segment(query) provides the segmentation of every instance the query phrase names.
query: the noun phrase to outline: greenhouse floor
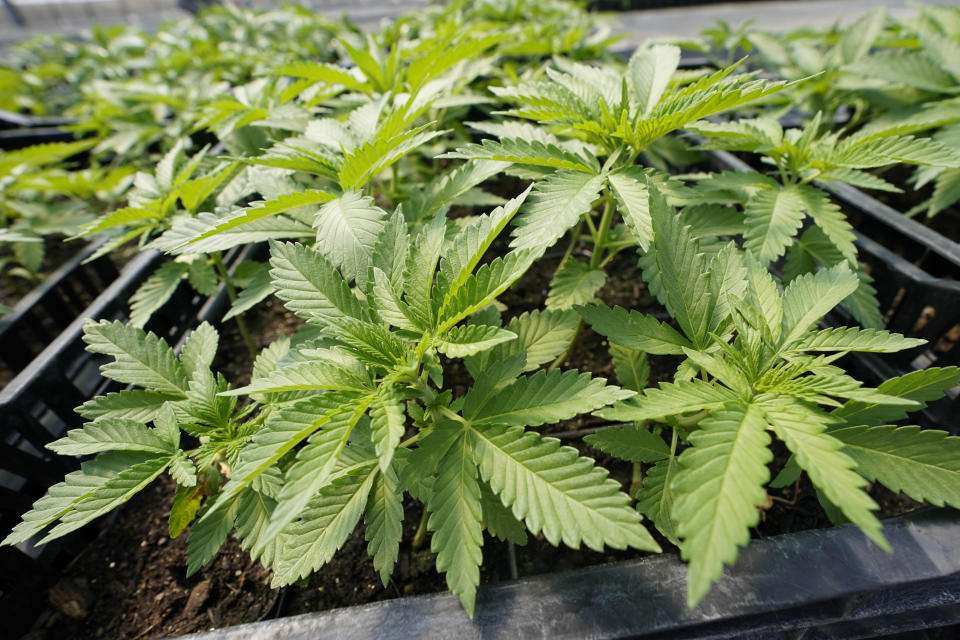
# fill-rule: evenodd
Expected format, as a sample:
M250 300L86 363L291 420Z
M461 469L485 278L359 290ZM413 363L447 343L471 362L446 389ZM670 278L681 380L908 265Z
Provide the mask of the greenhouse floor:
M815 27L829 26L836 21L848 21L876 6L885 6L895 18L909 14L910 0L846 0L841 2L824 0L766 2L728 3L618 13L613 16L614 31L627 34L623 43L634 46L648 39L670 39L694 36L719 18L735 26L752 18L757 29L784 31L804 26ZM5 0L0 7L0 46L40 33L83 33L96 23L125 22L148 30L164 21L188 15L188 11L179 5L200 4L173 0ZM333 16L345 14L362 27L374 29L383 21L427 3L423 0L303 0L302 4ZM246 0L235 4L259 7L281 4L270 0ZM926 4L954 4L949 0L928 0Z

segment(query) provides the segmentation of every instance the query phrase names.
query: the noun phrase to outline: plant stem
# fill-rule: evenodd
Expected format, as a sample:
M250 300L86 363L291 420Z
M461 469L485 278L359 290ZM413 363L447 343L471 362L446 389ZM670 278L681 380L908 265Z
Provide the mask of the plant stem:
M578 322L577 327L567 347L547 368L547 372L550 372L560 366L569 356L582 330L583 324L583 319L581 318Z
M598 267L602 261L607 236L613 215L613 207L611 198L608 191L605 196L605 200L603 212L600 223L597 228L597 233L594 240L593 254L591 258L590 266L594 268Z
M579 240L582 226L583 224L582 219L571 231L571 235L569 244L557 268L557 272L562 269L567 260L571 257Z
M426 540L427 530L427 524L429 516L429 511L425 505L421 519L412 541L411 545L413 551L417 551L422 547Z
M631 498L635 498L638 492L642 487L642 483L641 464L635 462L632 466L632 472L631 483L629 489L629 494Z
M235 302L237 297L236 291L228 272L223 262L221 252L217 251L212 253L213 263L225 285L229 299L231 304ZM235 315L234 318L246 346L251 356L256 357L257 353L257 349L248 330L242 313Z

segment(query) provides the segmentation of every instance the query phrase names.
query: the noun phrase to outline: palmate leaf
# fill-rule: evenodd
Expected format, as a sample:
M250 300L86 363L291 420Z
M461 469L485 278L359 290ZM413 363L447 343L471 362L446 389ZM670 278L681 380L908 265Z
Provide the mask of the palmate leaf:
M465 318L491 303L525 273L538 254L531 250L515 250L502 257L498 257L482 266L472 275L448 298L437 318L437 333L443 333Z
M205 228L194 237L181 241L180 245L169 249L176 251L195 244L212 237L267 217L272 216L303 206L322 204L338 197L334 194L318 190L306 190L284 195L269 201L258 203L239 214L217 224L211 228Z
M550 284L550 290L545 304L548 309L555 309L559 310L570 309L577 305L587 304L594 300L597 292L602 288L606 281L606 274L600 269L594 268L582 261L570 257L555 274Z
M448 302L472 274L487 250L517 212L526 199L530 191L529 187L525 191L502 206L495 209L489 214L484 214L463 229L454 239L449 247L443 253L439 264L440 268L437 278L437 286L444 294L444 302L441 306L441 314Z
M275 564L272 586L276 587L291 584L317 570L332 558L356 527L364 511L379 468L371 459L367 465L358 467L322 489L309 503L301 518L289 526L281 536L278 558Z
M182 262L168 262L160 267L138 287L130 299L130 326L141 328L147 323L153 314L167 302L176 290L190 269L190 265Z
M647 115L660 100L678 66L680 59L680 48L672 45L655 45L647 49L638 49L631 57L628 65L633 86L640 109L641 115Z
M661 382L659 388L648 388L629 402L619 403L611 408L598 411L595 414L610 420L631 421L642 421L704 410L716 410L728 403L738 399L735 393L721 386L711 384L699 379L693 379L669 383Z
M241 451L239 460L232 470L230 479L222 489L212 507L206 512L201 521L222 517L223 512L234 504L236 496L291 450L341 412L341 405L356 400L356 394L342 393L329 393L319 396L315 396L270 413L264 428L258 431Z
M652 521L657 530L662 534L672 543L679 547L680 542L675 523L672 516L675 493L672 487L673 480L679 471L679 464L676 456L671 456L659 461L647 470L643 478L643 485L636 495L637 510Z
M314 218L314 226L317 231L316 249L323 253L341 272L347 281L357 279L361 287L365 281L370 258L379 237L385 226L387 215L382 209L373 205L373 199L353 191L348 191L339 197L323 204Z
M257 219L210 235L201 240L197 238L235 218L246 216L242 209L224 216L210 213L201 213L194 217L180 216L174 219L172 227L150 243L150 248L175 254L200 253L209 253L226 250L236 246L276 240L315 237L315 231L311 226L297 219L283 215L276 215Z
M368 552L373 558L374 567L378 572L385 587L388 583L399 554L399 546L402 536L403 507L402 500L403 492L393 465L385 469L381 468L381 473L377 475L369 495L364 519L365 527L365 538L368 543Z
M48 444L47 448L61 455L79 456L110 451L138 451L155 454L160 456L173 454L177 447L176 443L169 442L160 431L152 429L141 423L129 419L115 418L106 418L98 422L87 423L83 428L69 430L65 436Z
M551 246L580 220L581 216L589 213L593 202L598 196L605 183L605 176L580 171L562 170L547 176L544 180L537 182L529 200L523 211L516 221L517 226L512 235L511 248L538 249L541 253Z
M672 515L677 524L677 532L682 540L681 549L682 557L689 562L688 585L688 602L692 608L707 594L712 583L720 577L724 564L732 564L736 558L738 549L749 541L749 528L759 521L758 507L766 498L765 486L770 477L766 465L773 459L763 410L753 405L729 407L712 413L689 438L692 445L679 458L681 469L672 485L676 494Z
M298 517L312 497L326 484L339 460L353 429L370 405L369 396L344 396L341 404L335 409L326 411L323 423L319 430L309 437L308 443L297 452L296 458L284 475L283 485L277 496L275 506L265 535L267 539L275 538L285 526ZM320 408L329 407L329 403L322 403Z
M655 237L652 247L640 260L640 265L651 292L665 305L688 339L699 348L706 347L710 340L708 330L714 304L708 288L708 279L702 276L708 271L705 257L698 252L698 245L692 238L688 228L681 225L679 217L667 203L665 197L653 183L648 183L650 198L650 209Z
M338 173L338 182L343 190L359 189L406 154L444 132L440 131L425 131L432 123L386 138L378 137L355 148L346 155Z
M351 290L347 283L331 262L318 251L297 243L281 243L271 242L271 273L277 295L291 311L308 320L322 325L326 324L328 319L345 316L365 320L368 312Z
M551 143L545 143L538 140L526 140L518 138L504 138L498 142L490 139L483 140L481 144L469 144L456 150L439 156L439 158L492 160L559 169L569 169L594 175L599 174L599 165L595 159L588 159L568 150Z
M517 338L517 334L497 327L486 325L459 325L451 329L436 341L438 351L451 358L463 358L485 351L505 342L512 341Z
M881 425L905 419L910 411L924 408L927 402L938 400L943 397L944 392L960 383L960 367L932 367L889 379L878 386L877 391L888 396L894 396L919 402L920 406L915 408L871 402L850 401L833 411L832 415L843 420L848 424L867 425Z
M187 374L167 343L151 332L145 333L140 329L116 321L112 322L106 321L95 322L91 320L84 327L84 338L89 352L106 354L115 358L114 362L103 365L100 371L108 378L127 384L135 384L147 389L184 398L188 387Z
M499 424L515 426L535 426L547 423L558 422L632 396L634 392L607 385L604 378L591 378L589 373L553 370L549 372L541 371L530 376L520 378L506 387L492 394L481 392L482 384L472 388L464 398L463 416L474 423L483 424Z
M873 513L878 507L865 490L867 481L855 472L856 463L843 450L843 443L827 433L827 425L834 420L827 414L783 396L774 396L762 401L761 408L778 437L783 441L794 455L800 467L806 471L814 485L852 522L858 525L868 537L885 550L890 549L881 532L882 526Z
M745 247L754 253L763 263L770 263L781 256L799 229L805 216L803 197L799 187L795 185L788 185L779 190L763 189L757 191L749 200L745 208L745 219L747 230L745 237Z
M515 334L518 339L505 342L491 350L466 359L465 363L472 376L477 379L490 363L504 360L516 354L523 352L526 357L520 372L536 370L540 365L552 361L566 349L577 329L578 323L577 313L570 311L556 311L534 310L515 317L508 323L507 330Z
M649 207L649 196L644 176L635 166L609 174L607 179L617 203L618 210L643 251L647 251L653 241L653 230Z
M154 454L134 451L103 453L92 460L83 462L80 470L67 474L63 481L52 486L45 495L35 502L31 510L24 515L22 520L3 541L3 545L13 545L23 543L39 533L58 518L73 509L78 502L126 469L155 458Z
M446 582L451 591L458 596L468 615L472 617L477 587L479 583L479 567L482 561L482 515L480 490L477 467L471 457L468 439L462 434L452 445L438 467L436 478L432 485L428 506L430 513L428 528L434 532L431 542L431 550L437 553L436 565L438 570L446 574Z
M646 550L659 551L659 547L640 522L640 515L629 506L629 498L621 492L617 482L607 477L608 471L594 465L592 459L580 457L575 449L561 446L560 441L524 431L521 427L483 426L470 428L467 435L483 479L517 518L523 520L533 534L542 534L553 545L564 544L577 549L581 543L598 552L605 545L620 549L631 547Z
M832 309L855 291L859 284L858 278L849 268L846 263L842 263L814 274L802 275L791 282L785 289L782 297L783 309L782 332L782 344L788 344L799 338Z
M381 470L386 474L398 445L406 430L406 415L403 395L398 387L381 383L376 393L370 399L370 415L371 437L378 459Z
M611 342L609 349L617 379L621 387L635 391L640 393L648 384L651 371L646 352L634 350Z
M840 327L825 329L807 334L790 345L786 345L780 352L784 354L807 352L824 352L861 351L879 353L891 353L915 347L924 344L925 340L905 337L900 334L877 329L859 329L855 327Z
M182 400L184 396L167 394L151 391L134 389L117 392L112 392L89 400L75 410L81 417L94 422L105 419L126 419L144 423L152 421L165 402Z
M680 355L684 353L683 349L694 346L686 338L669 325L650 316L633 310L626 310L619 306L611 307L593 306L577 306L577 311L594 331L608 338L611 342L627 348L654 354L663 355L673 354Z
M107 513L127 501L168 468L171 460L169 453L162 456L155 456L127 466L75 502L72 509L62 515L59 522L39 543L43 544L76 530L98 517Z
M584 441L603 452L629 462L642 463L650 463L665 459L670 456L669 448L660 437L643 428L631 425L622 425L606 428L584 437Z

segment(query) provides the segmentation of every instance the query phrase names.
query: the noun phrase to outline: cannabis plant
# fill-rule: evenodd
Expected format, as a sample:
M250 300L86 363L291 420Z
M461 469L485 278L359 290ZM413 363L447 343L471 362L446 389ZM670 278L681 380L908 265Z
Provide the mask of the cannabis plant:
M130 169L93 166L82 169L73 168L76 158L90 149L96 141L81 140L72 142L40 144L0 154L0 244L9 248L11 254L1 260L4 275L35 279L45 256L44 237L66 238L77 233L94 217L90 210L115 200L129 182Z
M624 349L683 357L674 379L597 413L602 417L628 423L588 436L589 444L625 460L649 465L637 495L637 506L668 539L680 545L682 557L689 562L688 593L691 607L701 600L749 538L749 530L758 520L770 481L771 435L783 443L792 455L777 483L780 487L805 473L816 489L821 502L861 528L878 546L889 548L874 512L878 507L866 490L869 482L878 482L918 500L960 508L960 439L945 432L893 425L960 382L960 368L931 368L888 380L875 390L864 386L832 363L851 351L887 353L914 347L924 342L877 329L816 328L822 317L858 287L858 276L844 263L796 278L782 289L748 249L745 255L732 243L711 257L700 252L696 241L654 185L649 185L654 242L639 260L645 280L676 323L676 327L639 312L598 306L576 308L593 329Z
M208 562L234 527L252 555L274 570L274 585L294 583L329 562L363 517L371 557L385 584L393 571L400 541L404 491L422 503L438 569L472 616L482 554L483 531L511 540L524 540L523 526L557 545L659 550L617 482L575 450L525 429L570 418L635 395L582 372L554 370L527 375L563 350L577 323L570 312L525 313L501 327L491 303L528 269L537 252L520 249L482 263L485 252L521 206L527 192L467 225L446 242L448 222L440 215L412 238L401 214L393 213L373 241L355 290L324 248L291 243L271 244L271 274L278 297L308 323L294 347L287 339L270 346L257 359L251 384L236 390L207 373L209 331L187 342L179 361L157 336L119 325L91 325L86 338L92 349L118 358L102 370L108 377L145 388L96 399L80 409L91 422L50 446L59 452L83 454L110 450L52 489L5 542L22 542L60 518L45 540L57 537L110 510L169 467L182 487L170 526L176 532L197 513L189 539L190 571ZM474 382L459 398L444 388L444 359L464 358ZM180 427L201 440L199 450L179 450ZM248 395L252 402L235 414L237 395Z
M859 272L863 284L845 301L853 316L866 327L881 327L882 323L870 277L858 266L855 237L845 215L818 183L843 183L865 188L896 192L900 189L867 170L899 163L944 167L960 167L960 154L936 140L899 134L901 130L895 123L885 128L875 127L845 136L838 132L820 134L821 118L819 114L802 129L783 129L777 121L764 118L717 123L703 122L691 125L691 129L708 137L700 147L760 153L762 162L777 170L772 176L758 173L725 172L698 181L694 188L700 195L692 201L698 204L738 204L743 210L744 244L762 264L769 265L785 254L784 275L788 281L811 272L818 266L832 266L844 261ZM808 215L813 225L797 237Z
M652 240L643 169L635 164L640 154L651 154L655 145L670 133L706 117L780 91L786 85L755 79L752 74L734 74L731 66L681 87L671 80L679 62L680 50L675 46L659 45L638 51L631 57L626 75L616 68L559 62L560 69L546 69L548 79L491 89L506 103L516 105L504 113L537 122L539 126L512 121L474 125L498 138L467 145L442 157L504 161L527 169L522 175L538 179L530 200L518 219L511 246L544 251L570 231L570 252L583 235L593 243L590 263L566 258L552 288L568 286L571 281L584 283L577 297L589 301L601 284L600 269L621 250L636 243L646 249ZM615 213L623 219L629 230L614 227ZM603 202L602 213L593 212L596 202Z

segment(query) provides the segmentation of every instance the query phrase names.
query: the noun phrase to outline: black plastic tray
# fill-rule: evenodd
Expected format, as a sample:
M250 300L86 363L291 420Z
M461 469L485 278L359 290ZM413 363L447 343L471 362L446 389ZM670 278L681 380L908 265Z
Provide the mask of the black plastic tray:
M686 607L686 567L673 554L529 578L494 586L480 586L474 620L469 619L455 596L448 594L418 596L245 625L181 637L185 640L299 640L332 638L347 640L429 638L456 640L534 638L738 638L879 638L910 632L909 638L930 638L922 630L960 624L960 514L932 509L885 521L884 532L895 551L891 555L878 548L853 526L803 532L753 541L697 609Z
M49 452L43 447L68 429L81 426L82 420L73 409L94 396L121 386L100 376L99 366L109 360L104 356L87 353L82 338L83 326L88 319L127 319L129 297L164 259L160 254L150 251L142 253L129 263L120 275L16 376L0 393L0 485L0 533L5 535L32 504L52 483L62 479L63 471L70 468L74 461ZM218 323L229 303L225 287L210 298L197 294L185 286L181 286L170 301L153 316L146 327L175 346L188 331L204 321ZM227 264L235 265L263 248L254 245L228 253Z
M44 281L29 292L16 304L12 313L0 318L0 361L14 372L26 367L58 335L104 290L120 275L110 257L104 256L85 264L99 247L101 243L91 243L49 275Z

